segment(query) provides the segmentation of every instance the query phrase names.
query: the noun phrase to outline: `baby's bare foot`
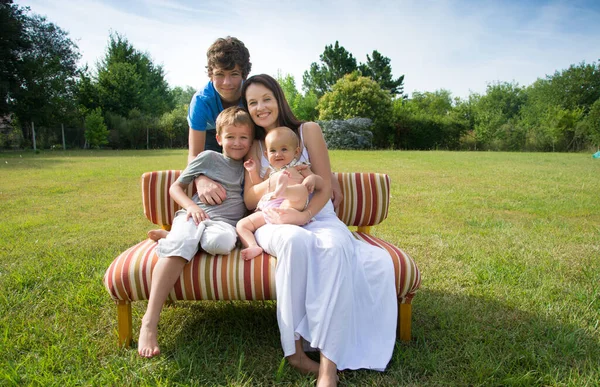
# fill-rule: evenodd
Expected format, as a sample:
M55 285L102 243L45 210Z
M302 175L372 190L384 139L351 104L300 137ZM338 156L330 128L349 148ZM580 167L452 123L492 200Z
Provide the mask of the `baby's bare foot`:
M277 177L276 187L274 191L274 197L278 198L282 196L284 194L289 182L290 173L288 171L284 171Z
M156 328L151 328L142 322L142 325L140 329L140 335L138 341L138 352L140 356L147 358L151 358L160 354L160 350L158 346L157 337L157 333Z
M166 238L169 233L169 232L163 229L155 229L157 230L152 230L148 232L148 238L154 241L158 241L160 239Z
M256 257L260 254L262 254L263 250L260 246L256 245L254 245L242 250L241 255L244 260L250 260Z

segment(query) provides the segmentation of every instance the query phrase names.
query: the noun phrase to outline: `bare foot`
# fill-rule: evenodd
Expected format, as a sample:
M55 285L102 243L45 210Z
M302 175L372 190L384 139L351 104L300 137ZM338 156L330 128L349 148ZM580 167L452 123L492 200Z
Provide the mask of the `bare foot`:
M289 181L290 173L287 171L283 171L278 177L276 183L276 187L274 191L273 196L277 198L281 197L284 193L288 185Z
M244 260L250 260L254 258L260 254L262 254L263 250L260 246L256 245L243 249L241 252L241 255Z
M160 350L158 346L156 328L153 329L149 327L142 321L142 325L140 329L140 335L138 341L138 352L141 357L151 358L160 354Z
M155 229L157 230L152 230L148 232L148 236L151 240L156 241L157 241L160 239L166 238L169 233L169 232L163 229Z
M339 377L335 374L333 375L319 376L317 380L317 387L322 387L337 386L339 381Z
M287 359L290 365L295 368L300 372L304 374L312 374L316 376L319 374L319 364L311 359L304 353L300 353L296 352L295 354L287 357Z

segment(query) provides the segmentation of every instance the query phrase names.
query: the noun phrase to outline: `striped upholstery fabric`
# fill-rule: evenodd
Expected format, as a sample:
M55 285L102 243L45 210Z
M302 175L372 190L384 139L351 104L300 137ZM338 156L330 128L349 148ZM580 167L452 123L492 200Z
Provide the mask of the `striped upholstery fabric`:
M175 212L182 208L169 196L169 188L177 179L181 175L181 170L167 170L163 171L147 172L142 175L142 200L144 209L144 213L148 220L161 227L170 228L174 217ZM195 184L189 184L187 191L188 196L192 197L195 192Z
M248 262L240 258L240 249L236 249L228 255L213 256L201 251L185 266L183 272L169 296L170 300L270 300L276 298L275 279L276 258L265 254ZM158 244L148 239L132 247L124 252L112 262L104 277L104 284L113 299L127 301L148 300L152 271L158 259L155 249ZM398 299L409 304L420 284L420 274L412 258L400 249L374 236L359 232L353 232L355 237L368 243L387 250L394 264Z
M391 244L381 239L366 233L358 232L353 232L353 235L358 239L375 246L382 248L388 252L393 261L396 280L396 289L399 300L404 303L410 303L421 282L421 275L416 265L411 257L402 250Z
M376 173L335 173L343 193L344 197L337 210L337 215L347 226L371 226L376 225L385 220L388 214L390 189L390 181L388 175Z
M345 197L336 211L338 216L347 226L370 226L379 224L387 217L389 206L390 182L388 175L375 173L335 173ZM153 223L165 228L172 224L174 213L181 208L168 194L170 185L177 180L182 171L176 170L146 172L142 176L142 197L145 216ZM195 184L189 184L187 193L191 197L195 191Z
M185 266L184 270L169 296L170 300L268 300L275 298L275 271L276 259L265 254L248 262L240 258L240 249L236 249L228 255L221 255L213 256L201 251ZM158 243L148 239L130 248L115 259L105 274L104 283L113 299L129 301L145 300L149 299L149 293L152 271L159 258L154 251Z
M211 256L201 250L187 265L168 298L172 300L268 300L276 298L275 281L276 258L265 254L248 262L240 258L240 249L236 249L228 255ZM338 215L348 226L370 226L378 224L386 218L388 213L390 185L389 177L385 174L367 173L341 173L336 174L344 195L344 199L338 208ZM104 285L113 299L125 301L148 300L152 270L158 259L155 250L157 244L149 239L130 248L117 257L109 267L104 277ZM180 171L171 170L145 173L142 177L142 195L145 216L152 222L168 229L179 206L168 196L168 188L179 177ZM387 250L394 264L399 302L410 303L421 282L420 274L412 258L400 249L367 233L353 232L355 237L368 243ZM191 196L195 188L191 183L187 192Z

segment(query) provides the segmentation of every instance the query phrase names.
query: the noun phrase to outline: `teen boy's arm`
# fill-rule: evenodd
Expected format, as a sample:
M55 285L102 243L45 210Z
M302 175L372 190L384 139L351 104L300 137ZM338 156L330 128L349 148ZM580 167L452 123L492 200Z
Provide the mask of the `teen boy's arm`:
M188 155L188 165L196 158L196 156L204 150L206 139L206 131L193 130L190 126L189 131L189 137L188 142L189 146Z

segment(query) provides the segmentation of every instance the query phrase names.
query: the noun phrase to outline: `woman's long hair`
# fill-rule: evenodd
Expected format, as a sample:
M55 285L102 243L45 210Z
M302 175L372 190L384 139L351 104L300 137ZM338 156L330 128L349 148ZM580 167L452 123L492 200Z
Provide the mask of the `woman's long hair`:
M243 105L249 112L246 96L246 91L249 86L254 83L261 84L272 92L278 104L278 125L288 127L294 131L298 136L298 129L303 122L296 118L293 113L278 82L272 77L266 74L260 74L249 77L244 83L241 92ZM256 125L255 139L264 139L266 133L264 128Z

